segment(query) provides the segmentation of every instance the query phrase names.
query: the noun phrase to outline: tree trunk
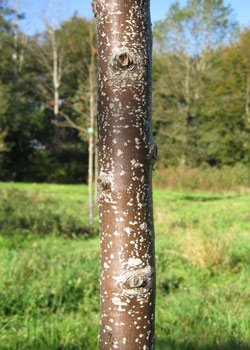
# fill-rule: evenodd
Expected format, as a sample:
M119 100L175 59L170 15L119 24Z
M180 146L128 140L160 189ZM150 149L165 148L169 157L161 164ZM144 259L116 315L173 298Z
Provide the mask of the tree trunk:
M94 0L92 6L97 19L98 31L98 47L99 51L98 62L99 79L98 90L98 123L99 161L98 196L100 219L101 262L101 317L99 339L99 350L154 350L155 284L154 236L152 195L152 169L156 154L156 147L153 141L151 124L152 44L149 0Z
M93 28L91 22L90 27L90 38L89 43L90 41L91 55L91 60L89 68L89 84L90 112L89 135L89 151L88 176L88 180L89 202L89 221L90 225L93 225L94 217L94 212L93 214L94 209L93 190L93 171L94 149L94 121L95 111L94 96L94 92L95 85L94 87L95 73L95 62L93 40Z
M60 70L61 72L61 63L58 59L58 48L55 30L54 28L50 30L51 39L53 54L53 84L54 104L54 117L55 121L58 121L59 107L59 92L61 77ZM55 134L57 137L58 133L58 127L56 123L55 125Z
M250 100L250 76L248 73L247 77L246 86L246 101L245 108L247 120L250 125L250 116L249 118L250 114L249 110Z
M98 148L97 135L96 124L95 127L95 157L94 155L95 161L95 168L94 166L95 170L95 199L94 197L95 204L97 203L98 199L97 182L98 184Z

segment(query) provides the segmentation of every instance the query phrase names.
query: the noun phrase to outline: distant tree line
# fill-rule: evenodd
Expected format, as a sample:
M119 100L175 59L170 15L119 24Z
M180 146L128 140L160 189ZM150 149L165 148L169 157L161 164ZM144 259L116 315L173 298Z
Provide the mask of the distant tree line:
M224 5L222 0L188 0L185 8L180 8L178 2L172 5L165 19L157 23L154 28L155 38L154 80L153 92L154 124L155 139L159 146L159 156L163 167L169 166L186 165L190 167L195 167L207 164L213 166L234 165L238 163L244 163L249 165L250 157L249 133L250 129L249 109L250 67L250 28L239 32L230 7Z
M233 166L239 163L250 167L250 27L240 31L229 6L225 6L222 0L188 0L186 6L181 8L178 3L172 5L164 20L157 22L154 27L153 94L153 125L154 139L158 146L158 160L156 166L163 168L173 166L197 167L202 166ZM0 181L38 181L69 183L81 183L87 181L88 169L88 144L91 133L95 132L90 123L90 65L94 54L96 60L96 34L92 32L94 27L92 22L75 14L72 18L53 26L47 25L44 32L31 36L21 31L18 25L22 20L18 13L6 5L4 1L0 0Z

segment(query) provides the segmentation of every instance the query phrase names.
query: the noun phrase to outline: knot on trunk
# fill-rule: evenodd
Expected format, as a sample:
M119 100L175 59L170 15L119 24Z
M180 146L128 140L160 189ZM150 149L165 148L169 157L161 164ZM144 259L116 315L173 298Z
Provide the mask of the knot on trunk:
M125 53L121 53L118 57L118 58L121 68L127 68L131 66L132 64L133 66L133 59L126 51Z
M102 16L104 17L106 15L107 11L105 10L104 1L105 0L93 0L91 4L94 15L97 19Z
M104 200L107 203L112 203L114 202L112 198L112 186L113 186L112 182L112 178L106 175L102 174L98 176L97 182L97 186L99 202L100 200Z
M121 50L121 51L116 53L111 61L111 66L112 70L116 72L119 71L123 71L130 70L128 71L134 70L137 64L136 57L135 59L134 55L127 50Z
M135 288L146 287L147 283L147 281L144 276L140 275L136 276L133 276L129 278L128 279L124 284L125 287L129 289L130 288Z
M148 157L153 164L154 164L155 160L156 162L157 156L157 145L153 143L153 145L152 143L149 147L149 155Z
M97 180L97 183L99 190L104 191L108 193L112 192L111 191L111 183L107 177L103 176L99 176Z
M114 277L117 281L116 286L117 289L123 292L123 294L130 297L144 295L142 294L147 294L152 287L152 277L154 270L151 266L147 266L147 267L141 269L139 268L131 270L128 271L118 277Z

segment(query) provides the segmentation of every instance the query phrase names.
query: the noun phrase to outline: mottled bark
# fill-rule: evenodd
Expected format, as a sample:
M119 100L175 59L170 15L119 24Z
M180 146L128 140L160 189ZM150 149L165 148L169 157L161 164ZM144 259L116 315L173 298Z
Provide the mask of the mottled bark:
M93 172L94 150L94 120L96 108L95 107L95 97L94 99L95 91L95 56L93 42L93 27L91 22L90 27L90 41L89 39L91 50L91 61L89 67L89 92L90 112L90 116L89 125L90 129L89 140L89 151L88 174L88 180L89 202L89 222L92 226L94 222L94 210L93 187Z
M96 123L95 126L95 150L94 159L95 157L94 161L95 165L94 167L95 171L94 175L95 173L95 195L94 200L95 204L97 203L98 199L98 192L97 188L98 178L98 149L97 134Z
M98 105L99 176L98 181L98 196L100 219L101 262L101 318L99 340L99 350L150 350L154 349L155 272L154 251L154 235L152 197L152 169L156 156L156 147L153 141L151 123L151 78L152 44L149 0L93 0L94 13L97 19L99 56L98 63L99 78Z

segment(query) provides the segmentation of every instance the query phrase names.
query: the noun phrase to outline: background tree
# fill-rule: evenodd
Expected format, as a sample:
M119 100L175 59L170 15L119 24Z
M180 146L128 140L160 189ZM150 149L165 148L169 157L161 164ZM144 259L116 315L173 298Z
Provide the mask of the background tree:
M1 2L0 13L1 32L0 33L1 38L0 43L0 118L0 127L5 133L4 141L9 151L2 156L1 161L1 173L2 179L17 180L21 178L24 174L25 170L22 165L26 162L31 153L29 146L29 136L31 132L35 133L36 131L32 129L31 122L31 106L29 98L33 82L28 85L26 84L27 80L31 75L24 63L24 55L25 47L17 28L17 20L19 16L16 12L3 6L4 2Z
M94 213L94 199L93 195L94 173L95 168L95 175L97 172L97 166L94 167L94 157L97 158L97 152L95 152L96 102L96 57L97 53L96 44L95 21L85 21L85 26L86 36L83 38L83 30L78 30L83 27L83 21L75 15L70 22L75 22L71 29L69 28L69 23L62 27L62 32L68 34L68 42L70 51L68 60L71 64L72 72L78 73L78 88L76 93L71 102L71 106L78 115L76 122L72 126L72 119L69 119L67 116L63 115L66 120L64 124L60 123L61 126L80 127L81 135L83 139L88 141L88 180L89 202L89 219L90 225L93 225ZM64 100L66 105L70 106L70 101Z
M93 217L94 203L93 199L94 151L94 124L96 105L95 103L96 97L95 83L96 79L95 69L96 53L94 26L93 22L81 19L75 14L71 20L65 21L59 29L59 24L54 28L48 25L43 37L42 42L36 41L36 45L33 48L34 56L39 62L45 73L40 80L40 86L44 96L54 115L52 121L56 127L72 128L78 131L80 139L84 142L88 142L88 175L89 197L89 215L90 225L93 225ZM56 142L58 143L61 137L61 132L56 132Z
M234 20L230 6L225 6L222 0L189 0L184 8L180 8L178 1L171 6L165 20L157 22L154 28L155 47L154 104L154 119L156 127L155 132L161 138L167 136L169 141L168 146L171 150L176 164L184 164L193 166L199 164L202 157L197 146L202 133L200 119L201 115L204 114L204 105L207 98L212 99L211 91L207 95L207 84L217 79L219 72L217 68L213 63L214 51L235 32L237 25ZM160 126L165 122L165 128ZM161 137L161 130L164 131Z
M211 84L207 86L208 91L213 91L213 99L206 101L206 113L207 117L206 128L202 136L202 141L209 157L214 159L217 164L222 164L233 165L237 163L249 163L249 117L248 113L249 97L249 87L248 83L249 69L249 57L250 59L249 45L250 41L249 30L245 29L238 38L222 49L217 54L217 58L215 64L220 67L220 75Z
M10 151L3 154L1 158L1 180L7 180L30 181L85 182L87 177L87 144L80 142L78 132L67 130L61 132L60 139L56 141L51 121L53 117L48 104L48 99L40 88L47 79L44 68L30 53L30 47L34 46L34 42L38 40L36 36L28 38L27 44L18 43L18 50L22 50L22 68L18 73L18 85L15 84L15 63L13 56L15 49L13 41L14 35L12 30L13 26L10 15L13 11L9 11L6 15L6 9L3 19L7 21L5 28L1 33L1 52L0 64L2 68L0 74L0 98L1 108L0 127L5 133L4 142ZM71 91L71 97L76 93L72 86L76 86L73 82L67 85ZM41 46L44 42L40 40L39 43ZM49 101L54 100L51 96Z

